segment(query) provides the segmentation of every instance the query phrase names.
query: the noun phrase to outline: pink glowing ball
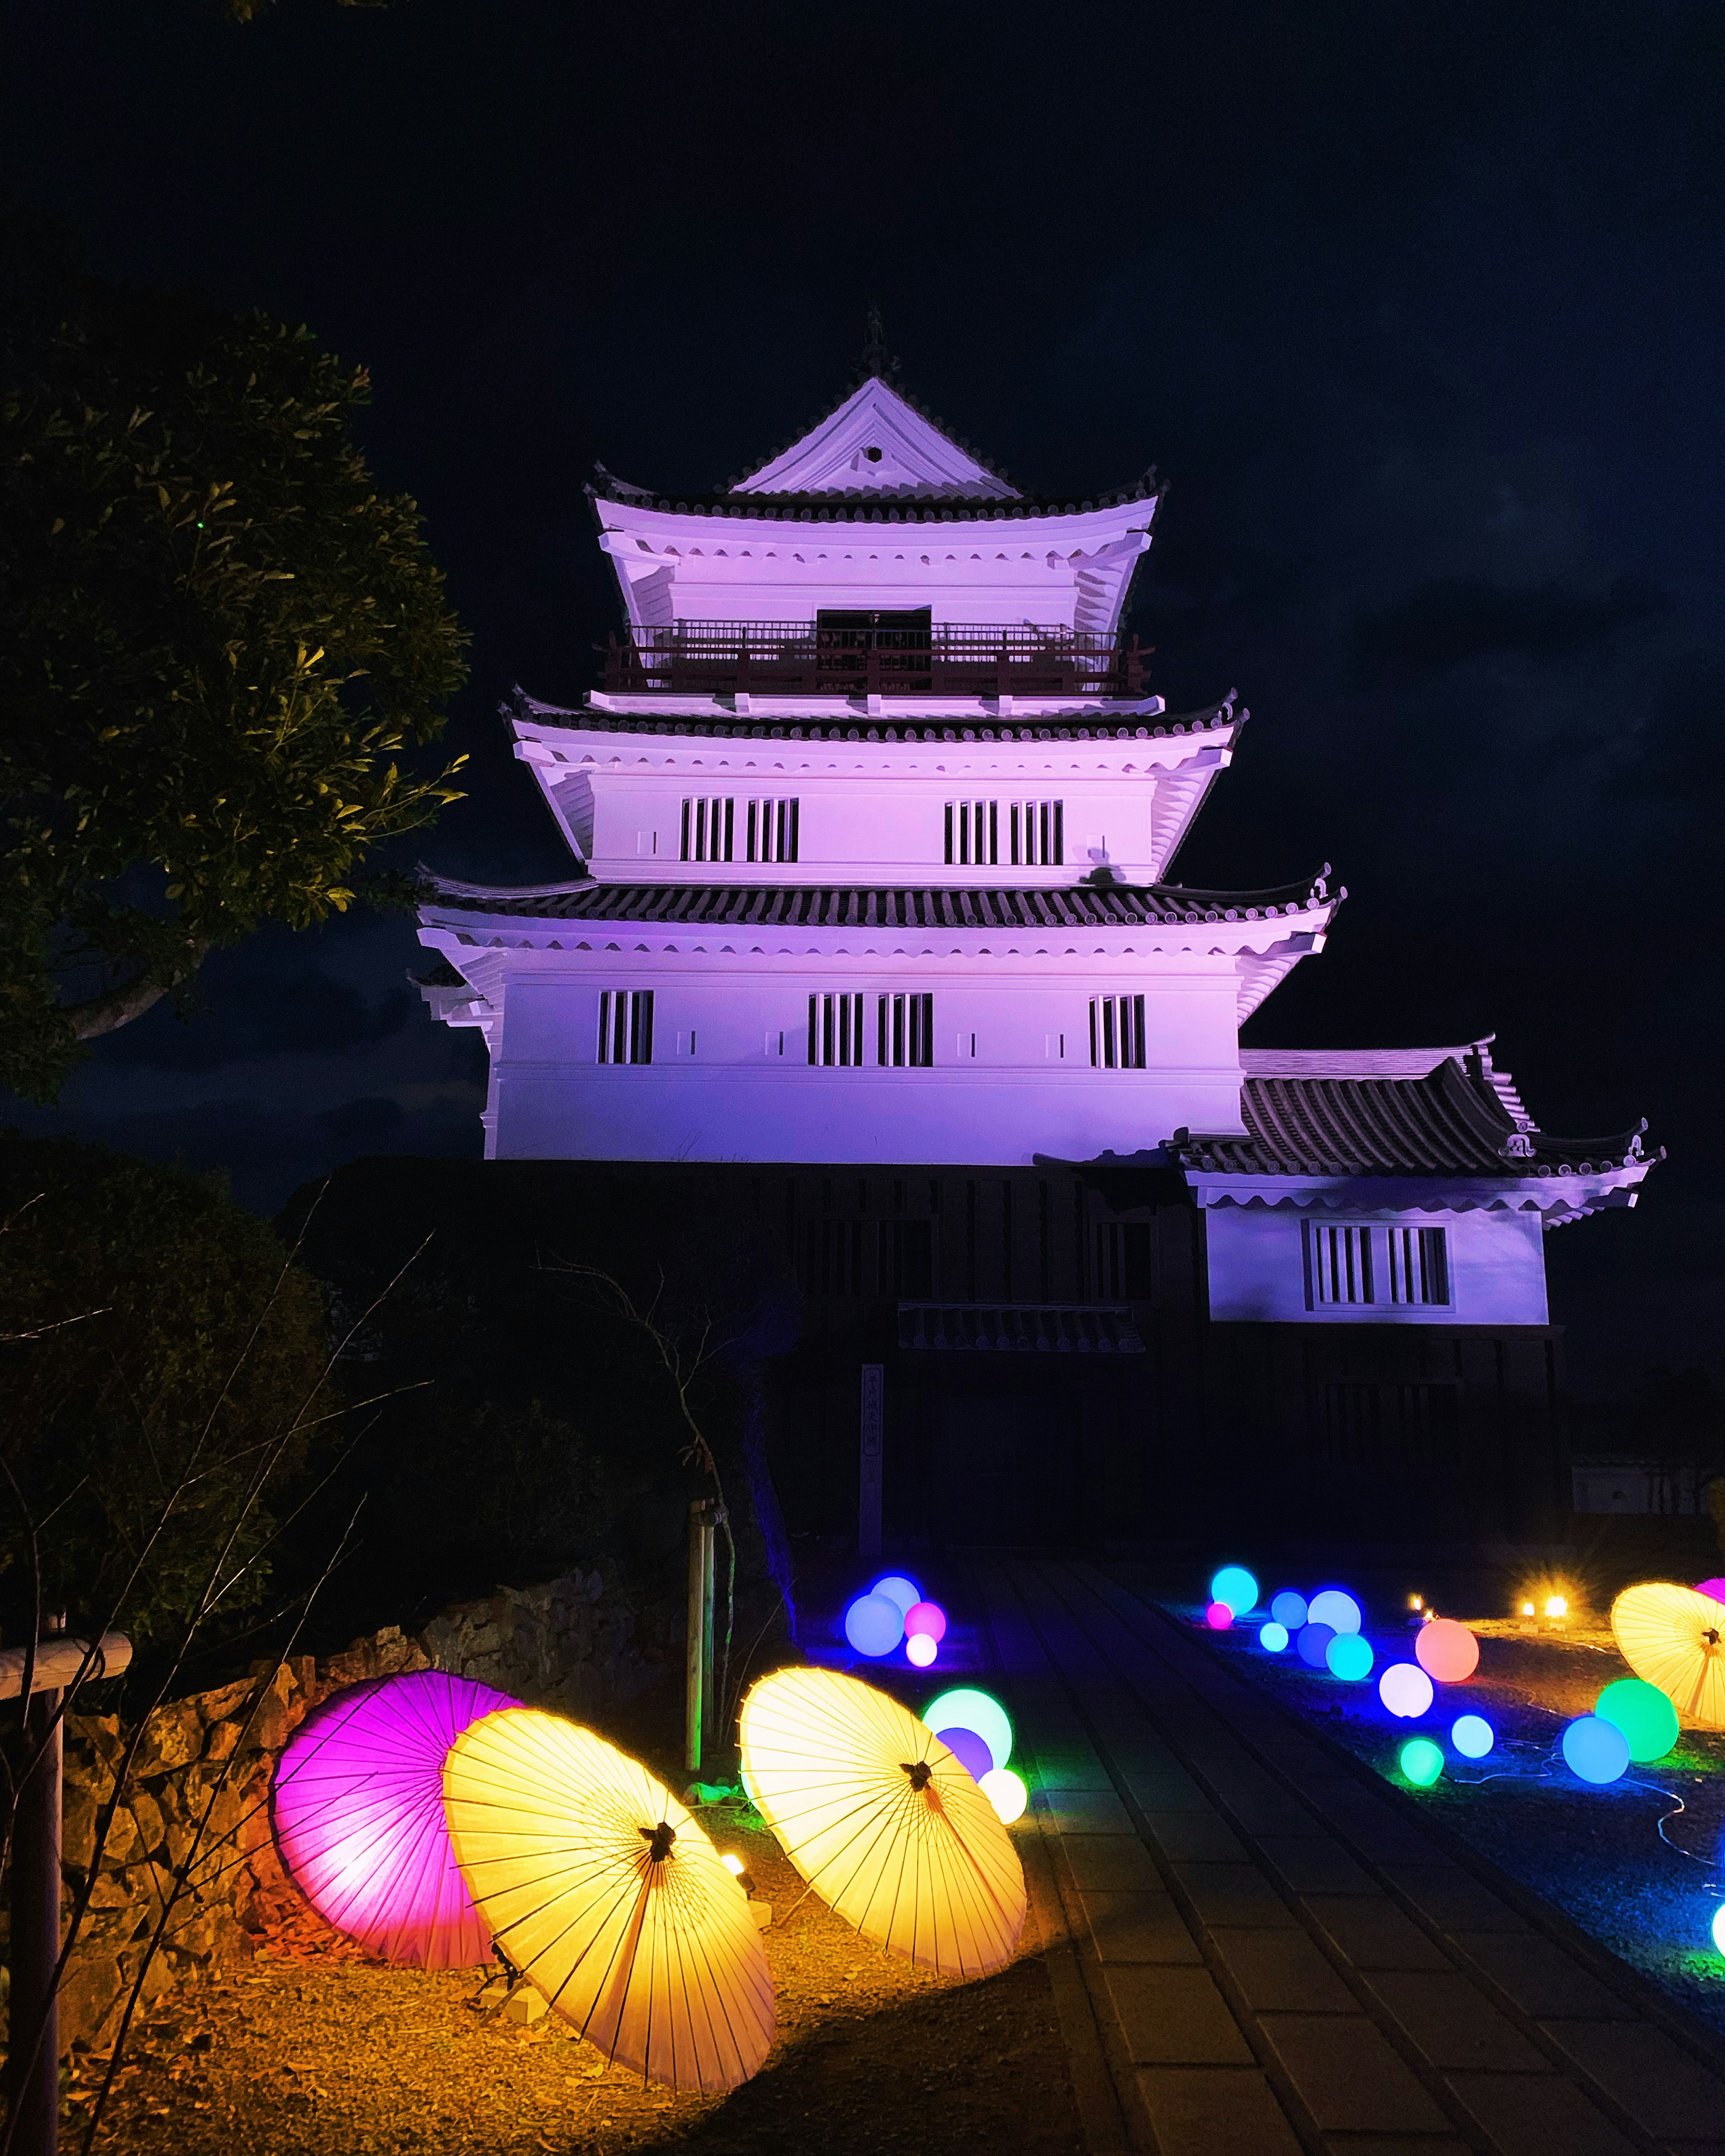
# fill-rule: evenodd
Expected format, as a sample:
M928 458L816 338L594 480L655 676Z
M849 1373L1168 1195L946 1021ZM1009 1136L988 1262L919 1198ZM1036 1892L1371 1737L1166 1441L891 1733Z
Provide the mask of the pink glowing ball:
M904 1622L905 1633L910 1636L925 1635L937 1644L944 1636L948 1625L946 1615L940 1607L931 1601L925 1600L917 1603L906 1613Z
M1480 1658L1477 1638L1466 1625L1457 1620L1440 1618L1422 1625L1414 1636L1414 1653L1419 1664L1436 1682L1450 1683L1461 1681L1474 1673Z
M1709 1578L1697 1584L1695 1591L1717 1601L1725 1603L1725 1576Z
M485 1960L490 1952L490 1930L475 1908L452 1853L444 1808L443 1764L457 1734L485 1715L520 1703L484 1684L432 1671L380 1679L337 1694L300 1727L278 1763L272 1793L273 1820L278 1847L295 1883L322 1918L389 1962L434 1969L465 1967Z
M1214 1600L1206 1608L1205 1622L1212 1630L1221 1630L1229 1629L1234 1622L1234 1612L1227 1604Z
M908 1661L916 1667L923 1668L932 1666L937 1658L937 1649L935 1637L925 1633L912 1634L906 1641L906 1651Z

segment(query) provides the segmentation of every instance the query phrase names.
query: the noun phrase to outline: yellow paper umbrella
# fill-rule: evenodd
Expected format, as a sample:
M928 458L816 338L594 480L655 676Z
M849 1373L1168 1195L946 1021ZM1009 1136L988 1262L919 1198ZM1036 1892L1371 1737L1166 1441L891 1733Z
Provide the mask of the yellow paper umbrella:
M773 1673L752 1688L741 1712L744 1784L803 1878L862 1934L926 1967L969 1977L988 1974L1011 1960L1025 1920L1026 1897L1022 1867L1009 1836L967 1768L926 1725L886 1694L837 1671L797 1667Z
M1725 1604L1695 1589L1673 1583L1656 1582L1635 1585L1620 1593L1612 1605L1609 1621L1619 1647L1635 1673L1665 1692L1681 1715L1707 1727L1725 1727Z
M464 1731L449 1752L443 1776L451 1844L464 1880L499 1944L558 2012L603 2052L675 2090L709 2093L735 2087L757 2071L768 2054L774 2032L773 1989L764 1950L746 1897L698 1823L649 1772L593 1732L544 1712L516 1707L490 1715Z

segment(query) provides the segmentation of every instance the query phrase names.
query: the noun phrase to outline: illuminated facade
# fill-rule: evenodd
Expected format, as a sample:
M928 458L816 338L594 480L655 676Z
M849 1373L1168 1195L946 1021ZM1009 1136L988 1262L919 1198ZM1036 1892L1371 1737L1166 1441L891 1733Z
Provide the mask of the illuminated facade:
M876 339L855 388L801 439L719 493L672 499L599 473L589 493L625 615L598 687L572 711L518 696L508 721L572 856L567 881L512 890L438 881L420 934L444 963L424 993L438 1018L482 1030L489 1053L488 1159L747 1166L757 1204L783 1207L792 1256L814 1307L871 1306L904 1349L1005 1343L1014 1308L1045 1312L1044 1346L1134 1355L1170 1296L1210 1332L1412 1331L1494 1329L1545 1333L1543 1229L1634 1199L1645 1167L1637 1135L1574 1145L1542 1134L1484 1044L1376 1053L1241 1050L1240 1027L1297 962L1319 950L1340 899L1325 871L1276 891L1196 891L1170 880L1176 854L1247 718L1233 692L1199 712L1169 714L1122 627L1133 571L1151 543L1160 497L1155 479L1074 502L1027 497L906 398ZM1448 1379L1338 1377L1317 1412L1336 1459L1420 1437ZM1036 1257L1015 1247L1034 1208Z

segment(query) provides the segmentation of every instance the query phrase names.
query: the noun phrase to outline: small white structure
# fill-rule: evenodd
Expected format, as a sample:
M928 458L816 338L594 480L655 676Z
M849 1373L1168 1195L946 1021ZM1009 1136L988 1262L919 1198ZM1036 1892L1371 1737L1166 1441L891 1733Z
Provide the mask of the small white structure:
M1321 1325L1544 1325L1543 1229L1634 1200L1646 1166L1637 1133L1578 1145L1542 1134L1482 1041L1430 1050L1242 1052L1239 1029L1298 961L1320 950L1343 893L1323 872L1280 890L1191 891L1170 879L1180 844L1247 721L1233 692L1202 711L1170 716L1121 629L1133 569L1150 545L1160 497L1155 479L1082 501L1030 499L932 422L896 386L876 344L860 384L805 436L717 495L670 498L600 474L590 494L626 617L599 688L572 711L518 696L509 720L572 856L567 881L508 890L439 880L421 914L421 937L447 963L426 998L445 1023L480 1028L490 1055L488 1158L1012 1167L1114 1161L1178 1168L1204 1219L1211 1320Z

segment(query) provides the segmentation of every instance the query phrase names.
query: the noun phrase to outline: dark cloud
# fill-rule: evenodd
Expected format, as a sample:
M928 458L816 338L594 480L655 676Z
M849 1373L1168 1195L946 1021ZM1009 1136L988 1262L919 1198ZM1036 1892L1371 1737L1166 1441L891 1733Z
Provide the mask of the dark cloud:
M413 1004L406 987L388 988L373 1003L352 984L311 964L300 964L280 972L252 971L243 960L232 957L215 964L193 1012L182 1020L167 1003L114 1036L103 1060L116 1065L199 1073L281 1054L321 1055L375 1046L402 1030Z
M1397 603L1360 614L1353 628L1354 686L1365 689L1405 686L1483 657L1512 655L1543 662L1561 661L1599 649L1625 629L1662 612L1666 598L1656 584L1628 575L1618 578L1604 597L1594 597L1554 583L1517 591L1480 578L1445 578L1429 582Z

